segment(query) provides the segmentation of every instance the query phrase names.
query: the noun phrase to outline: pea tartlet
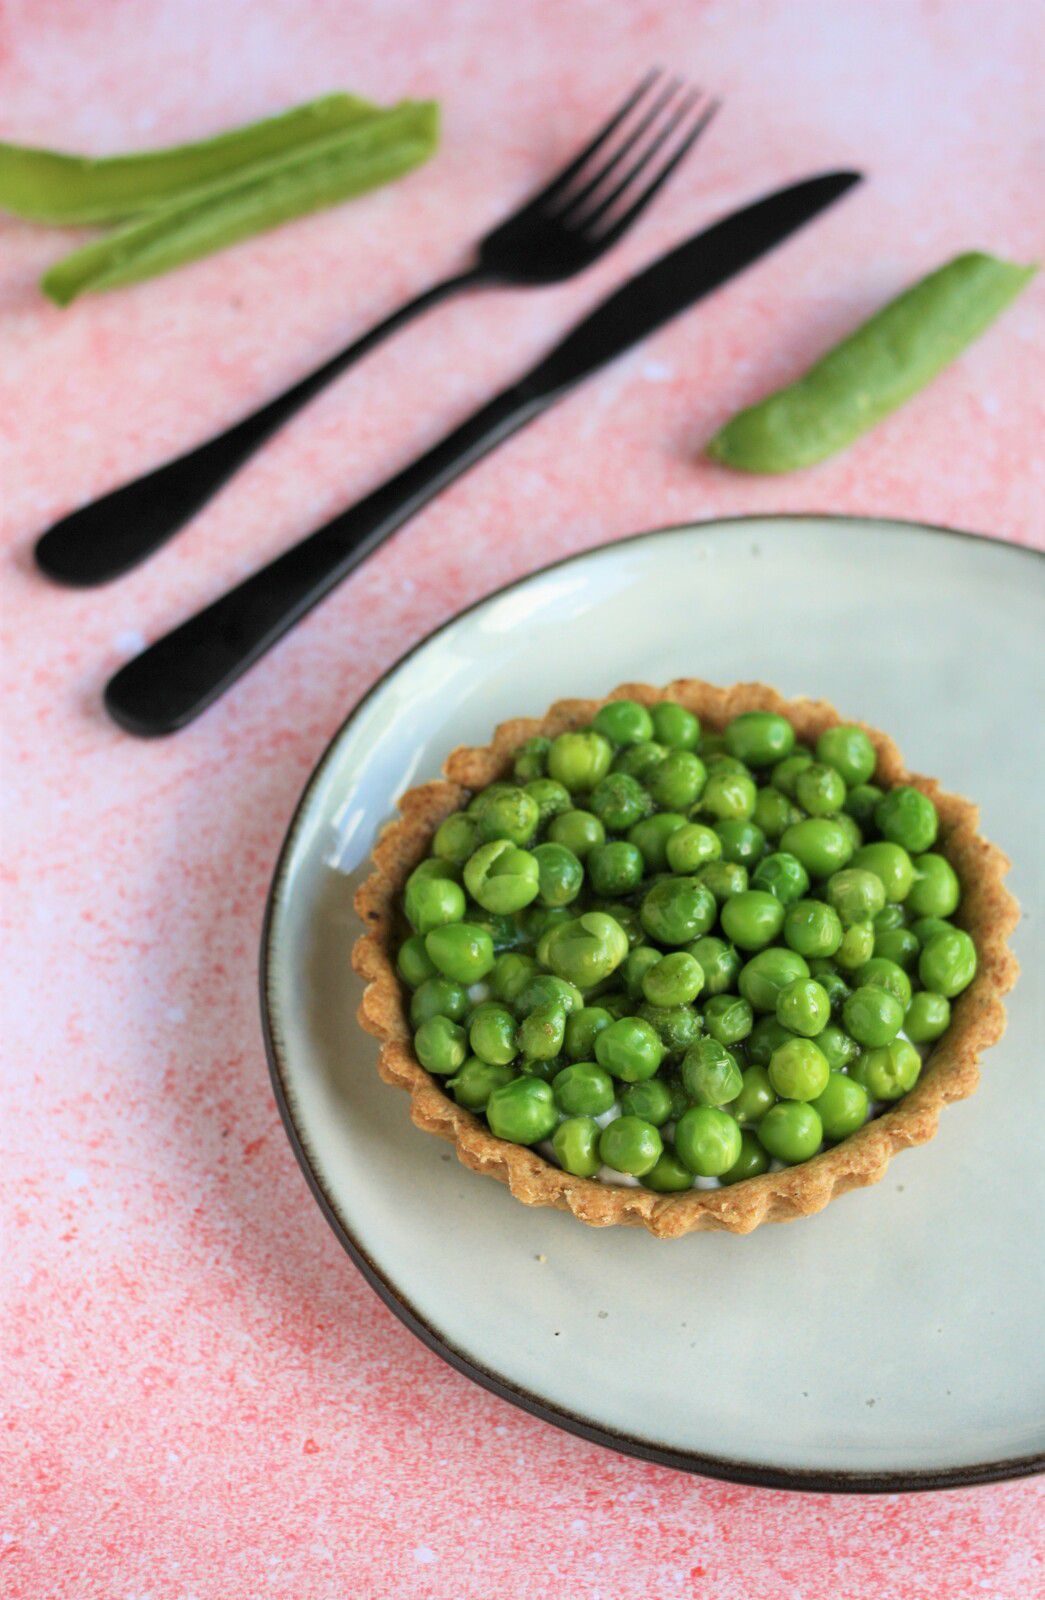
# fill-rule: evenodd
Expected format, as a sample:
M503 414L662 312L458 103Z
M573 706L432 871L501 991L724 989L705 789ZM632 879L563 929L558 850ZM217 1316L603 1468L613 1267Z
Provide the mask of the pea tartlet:
M501 724L490 746L454 750L441 780L409 790L374 851L375 869L355 899L368 932L356 943L352 964L367 981L359 1021L381 1040L381 1077L409 1091L414 1123L453 1142L464 1165L503 1181L523 1203L568 1209L589 1225L636 1224L663 1238L709 1228L737 1232L818 1212L838 1194L879 1181L895 1152L933 1137L943 1105L975 1091L979 1054L1005 1030L1003 999L1019 971L1007 942L1019 910L1003 883L1009 860L979 834L976 807L907 770L892 739L868 726L844 722L831 706L746 683L726 690L689 678L660 689L628 683L603 700L561 700L544 717Z

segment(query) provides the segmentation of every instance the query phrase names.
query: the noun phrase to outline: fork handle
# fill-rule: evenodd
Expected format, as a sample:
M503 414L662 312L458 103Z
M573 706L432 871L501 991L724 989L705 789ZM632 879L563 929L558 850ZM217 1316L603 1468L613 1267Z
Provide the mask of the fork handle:
M393 331L424 310L490 276L479 266L432 286L367 331L361 337L279 395L214 438L79 509L57 522L36 542L35 554L39 568L50 578L78 588L103 583L127 571L162 545L202 507L253 452L317 393Z
M123 729L142 736L170 733L192 721L246 671L378 545L431 498L495 446L543 410L552 398L516 385L490 401L411 465L146 649L114 675L105 691L105 707Z

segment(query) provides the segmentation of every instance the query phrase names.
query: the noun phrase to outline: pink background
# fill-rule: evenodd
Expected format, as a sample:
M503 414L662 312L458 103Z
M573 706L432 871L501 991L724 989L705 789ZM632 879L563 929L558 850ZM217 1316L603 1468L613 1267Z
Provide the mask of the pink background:
M469 1384L414 1340L356 1274L308 1196L270 1096L257 1019L255 958L265 890L286 821L308 772L355 698L418 636L484 592L554 557L649 525L766 508L905 515L1040 544L1042 392L1031 387L1043 296L1038 286L924 395L842 458L806 475L756 482L702 465L699 446L727 414L782 379L903 284L959 249L983 247L1028 260L1042 243L1032 164L1038 7L1009 0L914 4L819 0L625 5L312 0L10 0L0 22L0 133L99 152L198 136L340 85L382 98L434 94L445 103L445 144L433 165L396 186L144 286L55 311L33 286L69 236L0 222L0 489L5 540L4 915L11 934L0 974L5 1051L0 1174L5 1210L0 1584L12 1600L380 1596L446 1600L693 1595L739 1600L1042 1595L1041 1485L1033 1480L926 1497L807 1497L717 1484L619 1457L539 1423ZM110 727L98 705L104 679L147 640L403 463L527 362L608 284L714 215L785 179L854 162L873 180L786 248L620 362L489 460L419 517L219 707L173 741L140 744ZM546 292L503 292L445 307L386 347L314 405L160 557L105 593L61 592L33 575L31 537L59 515L230 421L424 284L464 265L466 244L551 171L649 62L663 61L723 94L727 109L652 216L589 277Z

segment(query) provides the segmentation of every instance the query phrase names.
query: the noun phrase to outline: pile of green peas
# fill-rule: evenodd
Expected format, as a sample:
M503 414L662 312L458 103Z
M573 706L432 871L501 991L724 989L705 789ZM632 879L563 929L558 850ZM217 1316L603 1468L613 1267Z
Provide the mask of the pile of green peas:
M409 989L416 1058L501 1139L541 1148L571 1175L640 1183L659 1194L742 1181L776 1165L801 1163L853 1133L916 1084L926 1051L949 1027L951 1001L973 981L977 957L972 938L950 921L961 899L957 875L936 845L939 819L931 801L916 788L875 785L876 753L866 733L854 725L827 728L812 749L801 746L784 715L745 711L718 734L676 702L643 705L623 698L603 705L587 728L527 740L515 753L513 780L491 784L439 826L426 859L407 880L402 908L412 931L398 950L398 972Z

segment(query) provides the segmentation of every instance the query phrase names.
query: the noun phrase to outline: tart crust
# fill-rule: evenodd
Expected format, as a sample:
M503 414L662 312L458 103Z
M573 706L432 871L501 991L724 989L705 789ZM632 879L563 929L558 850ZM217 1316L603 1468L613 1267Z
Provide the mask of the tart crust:
M934 1048L919 1082L900 1102L841 1143L802 1164L715 1189L696 1189L669 1195L570 1175L534 1150L495 1137L485 1121L456 1104L414 1056L405 994L394 968L402 919L397 907L407 876L426 854L434 831L448 814L465 806L472 793L510 773L514 749L532 735L549 736L588 724L605 701L628 697L647 705L670 697L696 714L704 726L718 732L738 713L761 708L786 715L805 744L843 720L830 703L802 698L787 701L775 689L752 682L723 689L697 679L679 679L662 688L624 683L603 699L569 699L556 702L543 718L517 718L499 725L490 746L457 748L445 763L446 778L410 789L400 800L401 817L384 828L373 854L374 871L357 892L355 906L367 929L353 949L353 967L368 982L358 1014L362 1027L381 1041L378 1069L383 1080L409 1092L414 1124L453 1143L463 1165L503 1182L522 1203L567 1209L589 1226L636 1225L663 1239L707 1229L747 1234L762 1223L786 1221L818 1212L839 1195L880 1181L895 1153L933 1138L944 1105L971 1096L979 1082L978 1055L1003 1035L1006 1019L1002 998L1013 986L1020 969L1007 941L1020 916L1017 902L1002 882L1010 860L978 832L978 810L969 800L943 791L934 779L908 773L893 739L862 723L879 757L875 776L887 786L911 784L933 799L941 821L937 850L951 860L963 887L956 922L971 934L978 950L978 975L954 1004L950 1027Z

